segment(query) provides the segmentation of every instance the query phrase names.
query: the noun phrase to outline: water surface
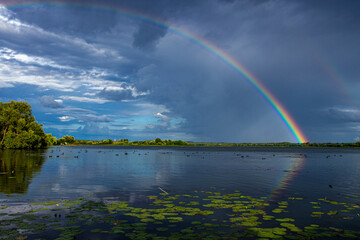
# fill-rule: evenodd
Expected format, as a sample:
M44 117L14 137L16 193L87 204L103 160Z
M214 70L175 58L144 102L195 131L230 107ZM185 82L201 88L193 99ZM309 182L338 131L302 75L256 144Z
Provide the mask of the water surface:
M74 200L86 196L91 196L91 200L100 202L115 201L125 201L134 206L146 206L149 202L148 196L166 192L170 196L190 194L197 192L216 191L222 194L230 194L236 192L259 199L264 199L272 205L279 202L297 198L302 200L290 205L287 212L297 219L298 226L306 226L310 221L328 226L339 226L354 230L360 225L360 218L357 209L359 203L360 183L360 149L282 148L232 148L144 147L88 146L66 147L56 147L41 151L8 150L0 151L0 204L23 203L68 200ZM323 210L326 217L313 218L309 217L314 209L309 209L309 202L317 202L321 199L353 204L352 216L344 215L341 222L325 213L331 209L324 204Z

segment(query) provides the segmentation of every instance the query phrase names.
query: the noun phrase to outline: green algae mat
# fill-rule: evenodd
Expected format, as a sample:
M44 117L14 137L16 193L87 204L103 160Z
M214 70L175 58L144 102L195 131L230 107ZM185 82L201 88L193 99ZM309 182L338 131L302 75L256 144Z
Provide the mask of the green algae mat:
M240 192L224 193L211 187L210 191L194 191L190 194L177 195L164 192L158 195L148 196L144 204L140 208L125 201L98 201L89 195L75 200L69 200L29 203L8 204L0 203L0 239L91 239L114 239L334 239L360 239L360 229L355 228L360 222L360 209L357 197L349 198L349 202L338 202L324 198L309 201L300 197L290 197L285 201L276 201L266 197L256 198L244 195ZM302 213L299 218L294 217L299 209Z

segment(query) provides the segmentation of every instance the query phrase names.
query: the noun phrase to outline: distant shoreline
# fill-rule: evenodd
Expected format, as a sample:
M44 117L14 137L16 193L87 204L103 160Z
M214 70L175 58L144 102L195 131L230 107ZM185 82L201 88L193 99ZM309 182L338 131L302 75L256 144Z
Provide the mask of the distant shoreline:
M150 147L222 147L226 148L235 147L243 147L256 148L265 147L288 148L360 148L360 143L300 143L286 143L288 142L282 143L200 143L192 142L182 145L176 145L154 144L141 144L130 142L128 144L122 143L124 144L103 144L99 143L85 144L72 144L58 145L61 146L122 146L127 147L131 146L135 147L139 146Z

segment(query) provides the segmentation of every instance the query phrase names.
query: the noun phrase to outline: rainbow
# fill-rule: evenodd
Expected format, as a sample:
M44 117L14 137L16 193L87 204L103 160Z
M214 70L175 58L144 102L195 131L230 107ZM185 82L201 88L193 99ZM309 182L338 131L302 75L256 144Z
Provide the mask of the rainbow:
M287 127L298 143L309 142L303 132L290 114L275 96L249 71L232 57L224 51L205 39L190 32L183 28L177 26L159 18L155 17L129 9L123 7L107 5L103 3L99 4L85 4L77 1L73 1L70 3L63 3L55 1L52 1L48 3L37 3L36 1L24 4L19 3L15 0L5 0L2 4L9 9L14 10L36 10L44 8L56 8L73 7L95 9L103 11L119 13L126 16L164 28L190 41L214 55L224 62L238 73L245 79L260 93L276 112L280 117Z
M301 155L302 156L296 157L294 158L296 159L291 158L288 160L292 160L292 161L286 172L284 174L277 182L277 183L270 193L269 200L273 200L277 198L279 196L281 196L281 191L285 189L287 189L290 184L290 182L294 179L297 174L304 166L306 162L306 157Z
M350 103L354 104L355 106L359 107L359 105L356 99L356 97L352 90L347 86L351 86L350 85L346 85L346 78L342 76L341 76L340 72L330 61L326 59L324 54L317 53L317 59L318 63L324 71L333 81L336 85L337 89L341 91L344 98L345 99ZM312 52L316 53L316 50Z

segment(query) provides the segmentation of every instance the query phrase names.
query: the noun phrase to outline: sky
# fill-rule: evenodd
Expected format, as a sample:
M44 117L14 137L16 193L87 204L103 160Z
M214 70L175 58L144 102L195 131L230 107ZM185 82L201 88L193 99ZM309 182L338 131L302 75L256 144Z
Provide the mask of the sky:
M202 142L298 142L296 136L269 101L244 75L214 53L214 49L230 58L255 78L284 108L287 114L296 122L298 129L311 142L360 142L360 16L358 12L360 1L356 0L300 0L296 1L278 0L121 0L63 0L48 1L0 0L0 102L25 101L31 104L33 113L37 121L42 124L45 131L57 137L71 135L79 139L109 139L149 140L156 138Z

